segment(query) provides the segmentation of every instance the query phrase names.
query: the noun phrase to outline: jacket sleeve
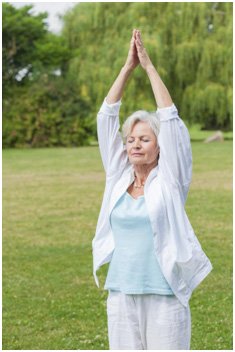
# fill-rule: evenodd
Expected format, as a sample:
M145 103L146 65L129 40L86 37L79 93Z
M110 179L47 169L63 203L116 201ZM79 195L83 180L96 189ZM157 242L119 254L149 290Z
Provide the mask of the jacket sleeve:
M113 104L108 104L105 99L99 111L97 118L97 132L100 152L104 168L107 176L111 176L116 173L122 171L127 161L127 155L121 135L119 131L120 126L119 119L119 112L121 104L121 100Z
M159 169L161 169L165 179L172 184L176 185L180 188L184 203L187 197L192 176L192 155L190 137L187 127L179 116L176 106L173 104L172 106L164 108L157 108L157 116L160 120L160 132L158 138L160 148Z

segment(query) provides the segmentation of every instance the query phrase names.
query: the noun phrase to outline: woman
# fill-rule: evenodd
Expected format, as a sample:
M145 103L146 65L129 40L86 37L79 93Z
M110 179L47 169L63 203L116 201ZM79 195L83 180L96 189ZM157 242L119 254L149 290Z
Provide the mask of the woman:
M109 344L111 349L175 349L190 349L191 326L189 300L193 291L212 269L211 263L202 250L188 219L184 207L191 181L192 159L189 132L180 117L168 91L152 63L142 43L140 31L134 29L126 62L110 90L98 114L98 136L101 155L106 174L106 184L103 201L98 221L95 238L93 239L94 275L97 285L99 285L96 272L101 265L110 262L105 288L109 291L107 303ZM129 117L123 125L124 145L120 134L118 114L125 85L130 75L139 63L149 77L158 108L156 114L150 114L144 111L138 111Z

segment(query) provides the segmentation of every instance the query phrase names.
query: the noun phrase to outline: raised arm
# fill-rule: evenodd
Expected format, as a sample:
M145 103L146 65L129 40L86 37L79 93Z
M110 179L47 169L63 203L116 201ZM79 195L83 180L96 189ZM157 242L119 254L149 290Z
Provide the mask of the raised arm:
M166 87L160 77L157 71L151 61L143 44L141 37L140 31L136 31L136 38L135 43L136 41L137 52L140 62L141 65L146 72L150 80L150 81L155 98L158 107L161 108L168 107L172 105L173 103L170 95Z
M170 184L177 185L181 192L183 201L186 201L192 174L192 156L189 131L186 126L178 114L178 110L174 104L168 91L152 63L143 44L139 30L136 35L136 43L137 53L142 67L146 72L150 80L152 88L158 108L157 111L157 115L160 120L160 132L158 138L160 149L159 167L165 179Z
M122 171L127 162L127 156L119 130L120 125L119 122L119 110L120 108L122 95L127 81L132 72L139 63L135 42L136 30L133 31L128 54L126 61L119 74L109 91L107 96L100 109L97 119L97 131L100 151L103 163L107 176L111 176Z
M124 89L127 81L132 72L139 63L139 59L137 53L135 42L137 30L134 29L132 35L131 41L130 42L130 46L128 54L127 59L118 76L110 89L106 98L106 103L111 104L115 103L121 99L123 94Z

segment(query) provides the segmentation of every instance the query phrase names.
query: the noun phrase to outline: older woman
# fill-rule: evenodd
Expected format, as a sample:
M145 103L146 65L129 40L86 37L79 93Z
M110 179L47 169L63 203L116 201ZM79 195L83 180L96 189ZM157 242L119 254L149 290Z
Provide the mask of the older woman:
M104 101L98 115L98 134L100 151L106 174L106 184L103 201L93 242L94 274L97 285L99 286L96 272L100 266L110 262L105 288L109 291L107 302L108 330L110 349L156 349L190 349L191 326L189 300L193 291L212 269L211 263L201 248L188 219L184 207L191 181L192 163L190 137L187 129L180 117L168 91L152 63L143 45L139 31L134 29L127 60ZM120 134L118 116L125 83L138 64L145 70L150 80L158 108L156 114L138 110L126 120L123 126L123 140Z

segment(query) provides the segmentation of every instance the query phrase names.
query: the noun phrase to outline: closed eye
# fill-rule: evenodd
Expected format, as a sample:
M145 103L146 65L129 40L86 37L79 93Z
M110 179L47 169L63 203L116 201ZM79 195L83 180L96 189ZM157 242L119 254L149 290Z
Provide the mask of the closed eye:
M144 138L146 139L142 139L141 137L141 141L145 142L149 142L151 140ZM134 141L134 139L131 139L126 141L129 143L135 142Z

